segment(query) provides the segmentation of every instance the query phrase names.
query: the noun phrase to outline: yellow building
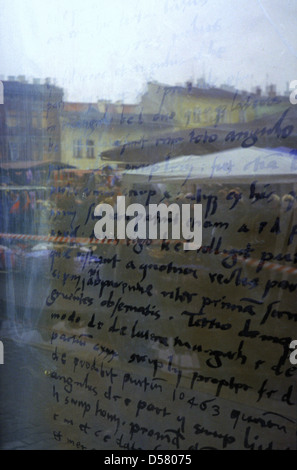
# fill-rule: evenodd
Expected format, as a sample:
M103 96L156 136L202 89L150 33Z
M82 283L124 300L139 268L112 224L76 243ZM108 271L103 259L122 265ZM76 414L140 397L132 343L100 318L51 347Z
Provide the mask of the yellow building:
M185 129L183 128L205 127L217 126L222 124L243 123L252 121L258 118L277 113L286 108L288 104L284 97L279 97L272 93L266 97L261 97L259 92L251 94L244 92L240 93L235 90L220 88L198 88L189 83L185 87L179 86L170 86L154 82L149 82L147 88L147 92L142 96L141 105L144 111L153 114L157 120L165 122L171 121L176 128Z
M123 156L127 149L137 148L141 151L154 135L159 134L173 128L172 123L162 123L155 121L151 115L144 114L140 106L136 105L113 104L109 102L100 101L98 104L80 103L65 103L60 117L61 137L61 161L84 170L98 168L103 164L100 158L100 154L105 151L114 148L118 150L120 160Z
M257 119L264 118L264 120L277 117L276 122L288 105L286 97L278 97L274 92L261 98L259 90L254 94L240 93L227 87L218 89L193 87L189 82L186 87L178 86L170 86L150 82L138 105L128 105L120 102L112 103L106 100L101 100L97 103L64 103L60 118L61 140L61 162L85 170L99 168L105 164L107 160L120 162L143 161L150 163L157 159L179 154L179 152L201 154L213 152L222 148L222 138L225 147L231 144L223 139L233 129L232 124L236 125L235 132L241 133L258 126ZM210 138L203 137L206 131ZM202 136L199 143L197 136Z

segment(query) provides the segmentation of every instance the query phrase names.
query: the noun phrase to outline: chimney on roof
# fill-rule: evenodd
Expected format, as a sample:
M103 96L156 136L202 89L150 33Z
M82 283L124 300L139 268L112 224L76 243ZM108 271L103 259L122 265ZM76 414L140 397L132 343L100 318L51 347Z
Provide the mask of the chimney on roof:
M18 81L21 83L27 83L25 75L19 75L18 77Z
M259 86L257 86L255 92L255 93L257 97L261 97L262 91L261 87Z
M186 85L188 92L191 92L192 90L193 85L192 81L188 81L187 80Z
M273 98L276 96L276 85L272 84L266 87L266 92L268 96L268 97Z

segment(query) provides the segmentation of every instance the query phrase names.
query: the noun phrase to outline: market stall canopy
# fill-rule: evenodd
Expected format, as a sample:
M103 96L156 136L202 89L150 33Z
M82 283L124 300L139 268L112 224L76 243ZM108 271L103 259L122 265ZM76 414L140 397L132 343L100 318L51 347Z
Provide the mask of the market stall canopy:
M243 182L250 179L263 180L269 182L273 181L280 182L297 182L297 151L284 148L268 149L263 149L254 147L246 149L234 149L202 156L192 155L183 156L133 170L126 171L123 176L123 183L132 184L144 184L165 183L168 181L179 181L200 180L205 182L214 180L229 179L238 182Z

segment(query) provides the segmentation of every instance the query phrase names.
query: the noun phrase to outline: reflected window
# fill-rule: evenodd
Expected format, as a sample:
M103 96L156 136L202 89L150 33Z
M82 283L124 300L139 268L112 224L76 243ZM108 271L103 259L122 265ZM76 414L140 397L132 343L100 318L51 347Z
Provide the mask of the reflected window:
M86 156L91 159L95 158L95 154L94 141L92 140L86 140Z
M19 154L18 150L18 146L16 142L10 141L8 144L9 154L12 162L13 161L18 160Z
M82 143L81 139L77 139L73 141L73 157L79 159L83 157L83 150Z

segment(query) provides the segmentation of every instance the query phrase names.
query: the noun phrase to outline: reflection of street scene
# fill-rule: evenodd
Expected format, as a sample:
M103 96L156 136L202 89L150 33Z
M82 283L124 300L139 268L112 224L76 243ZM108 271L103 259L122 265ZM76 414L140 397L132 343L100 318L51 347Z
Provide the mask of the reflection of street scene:
M258 87L252 92L240 92L230 87L212 88L203 80L183 86L168 86L151 81L136 105L99 100L95 103L72 103L64 101L63 90L50 83L28 83L22 79L4 81L5 103L1 108L0 263L0 317L2 338L12 363L21 353L20 378L29 385L22 395L23 411L13 426L11 422L13 403L19 399L8 372L5 377L7 411L2 411L4 426L1 437L4 447L26 448L35 445L46 448L161 449L218 448L219 449L295 448L295 368L288 361L293 326L296 319L296 178L296 111L286 96L279 96L273 84L263 91ZM97 239L94 234L96 206L104 202L116 210L117 196L125 196L128 204L139 203L145 208L152 204L202 205L202 246L195 250L184 250L182 240L172 238ZM36 395L36 409L29 421L31 393ZM23 438L29 422L31 429L29 440ZM172 233L173 219L168 217L168 229ZM189 229L196 222L193 218L188 221ZM23 363L27 354L33 363ZM44 433L39 439L36 429Z
M65 210L70 213L74 205L85 209L86 200L96 187L99 201L107 195L108 191L120 184L119 172L170 159L182 155L202 155L232 148L257 146L269 148L284 147L294 149L296 131L293 127L295 108L289 105L288 94L278 97L275 86L271 85L263 92L258 86L252 93L240 92L234 88L223 85L220 89L211 88L202 78L195 84L189 82L184 86L169 86L151 82L137 105L129 105L100 100L96 103L68 103L63 101L63 90L47 81L44 85L37 81L29 83L21 76L18 82L13 76L8 81L4 81L5 105L1 107L1 137L0 142L1 164L1 202L0 207L3 223L3 232L40 234L47 235L55 232L54 226ZM73 220L70 227L60 227L59 234L76 233Z
M295 108L289 105L288 94L279 97L273 84L263 92L259 87L249 94L224 85L221 89L212 88L202 79L195 84L189 82L184 86L169 86L151 82L137 105L129 105L100 100L96 103L68 103L63 101L63 90L47 81L44 85L37 81L29 84L23 76L18 80L11 76L8 81L4 81L5 105L1 107L1 137L0 142L1 164L1 191L0 195L1 233L38 236L93 237L94 209L100 202L114 203L121 190L121 172L184 155L202 155L232 148L240 148L247 136L258 131L255 145L268 148L283 146L291 148L293 157L296 131L293 127ZM25 247L30 251L34 246L34 237L18 246L10 240L2 239L2 268L15 265ZM249 147L254 141L249 139Z

